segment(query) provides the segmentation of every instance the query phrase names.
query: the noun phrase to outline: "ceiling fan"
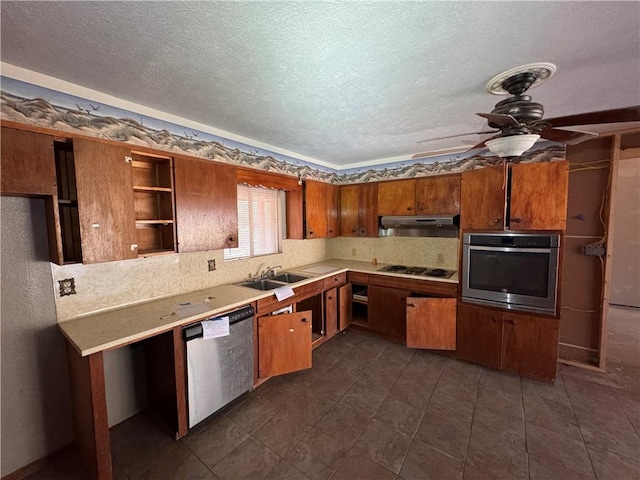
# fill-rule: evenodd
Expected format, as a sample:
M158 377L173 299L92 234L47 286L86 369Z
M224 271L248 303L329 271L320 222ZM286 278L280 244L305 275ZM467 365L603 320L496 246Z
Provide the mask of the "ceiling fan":
M527 90L541 83L551 77L555 71L555 65L548 63L536 63L514 68L495 76L487 85L487 90L494 94L507 94L511 96L497 103L491 113L476 113L486 119L492 131L483 131L424 140L418 143L470 135L489 134L498 134L475 145L467 150L475 150L485 146L493 153L504 158L517 157L532 147L539 138L571 145L585 141L595 137L596 133L560 128L577 125L583 125L640 121L640 106L571 115L549 119L543 119L544 109L540 103L532 101L530 96L525 94Z

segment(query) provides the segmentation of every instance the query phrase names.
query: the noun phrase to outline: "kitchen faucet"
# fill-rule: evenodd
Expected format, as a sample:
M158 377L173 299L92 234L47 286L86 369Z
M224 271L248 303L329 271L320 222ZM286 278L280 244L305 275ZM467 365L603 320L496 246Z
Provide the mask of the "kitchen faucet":
M275 276L276 270L276 269L281 268L282 268L279 264L278 266L268 267L266 269L261 275L261 278L267 278Z

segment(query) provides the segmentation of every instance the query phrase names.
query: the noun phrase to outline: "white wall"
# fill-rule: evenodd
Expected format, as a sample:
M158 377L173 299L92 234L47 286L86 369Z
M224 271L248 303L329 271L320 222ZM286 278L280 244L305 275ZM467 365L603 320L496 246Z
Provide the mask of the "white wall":
M1 427L1 476L6 475L73 442L73 427L64 342L57 325L50 266L48 256L44 200L13 197L0 197L1 229Z

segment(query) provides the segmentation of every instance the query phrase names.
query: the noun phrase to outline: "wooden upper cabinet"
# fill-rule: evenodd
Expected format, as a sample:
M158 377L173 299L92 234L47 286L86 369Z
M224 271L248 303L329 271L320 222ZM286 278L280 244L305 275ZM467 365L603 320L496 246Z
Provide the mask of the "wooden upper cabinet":
M339 187L339 202L340 206L339 225L340 236L347 237L358 237L358 231L359 197L359 185L346 185Z
M7 195L56 195L56 176L53 137L46 135L2 127L1 138L1 164L0 168L1 174L1 193Z
M461 175L446 175L444 176L435 176L416 179L415 198L416 196L416 214L421 215L456 215L460 213L460 191Z
M339 187L340 215L340 236L353 237L378 237L378 183L368 183L366 184L347 185Z
M360 184L358 194L359 199L358 210L358 225L359 223L358 235L362 237L378 237L378 207L377 203L378 195L378 183L368 183L366 184Z
M407 297L406 302L406 346L410 348L417 348L443 350L456 350L456 298L437 298Z
M410 179L408 180L401 180L387 181L378 183L377 212L378 215L415 215L416 211L416 179Z
M231 166L210 161L183 157L175 157L175 176L176 216L178 247L178 252L188 252L203 251L238 247L237 185L236 168Z
M566 226L569 170L567 161L511 165L511 194L509 224L512 230L564 230Z
M304 311L288 314L262 316L257 319L258 325L258 378L266 378L312 367L312 349L311 345L312 335L312 311Z
M132 170L130 149L85 139L76 138L73 143L75 166L79 223L83 263L94 263L135 258L138 256Z
M325 193L327 200L327 238L333 238L339 236L339 209L338 186L331 184L325 184Z
M462 173L461 184L460 229L473 229L502 230L505 226L505 207L507 182L505 176L507 171L501 166L493 166L465 172Z
M305 237L310 239L313 238L326 238L328 229L328 216L327 212L328 200L326 196L327 189L325 187L325 183L313 181L305 181L305 212L306 226Z

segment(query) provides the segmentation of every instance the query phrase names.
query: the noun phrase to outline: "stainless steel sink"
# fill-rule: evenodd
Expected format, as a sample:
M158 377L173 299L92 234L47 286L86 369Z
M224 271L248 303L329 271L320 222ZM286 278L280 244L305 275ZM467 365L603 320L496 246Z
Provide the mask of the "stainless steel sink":
M284 285L280 283L269 280L265 279L263 280L253 281L240 283L239 285L250 288L261 290L270 290L278 288Z
M308 279L309 277L291 273L287 273L285 272L270 278L273 280L288 283L295 283L304 280Z

